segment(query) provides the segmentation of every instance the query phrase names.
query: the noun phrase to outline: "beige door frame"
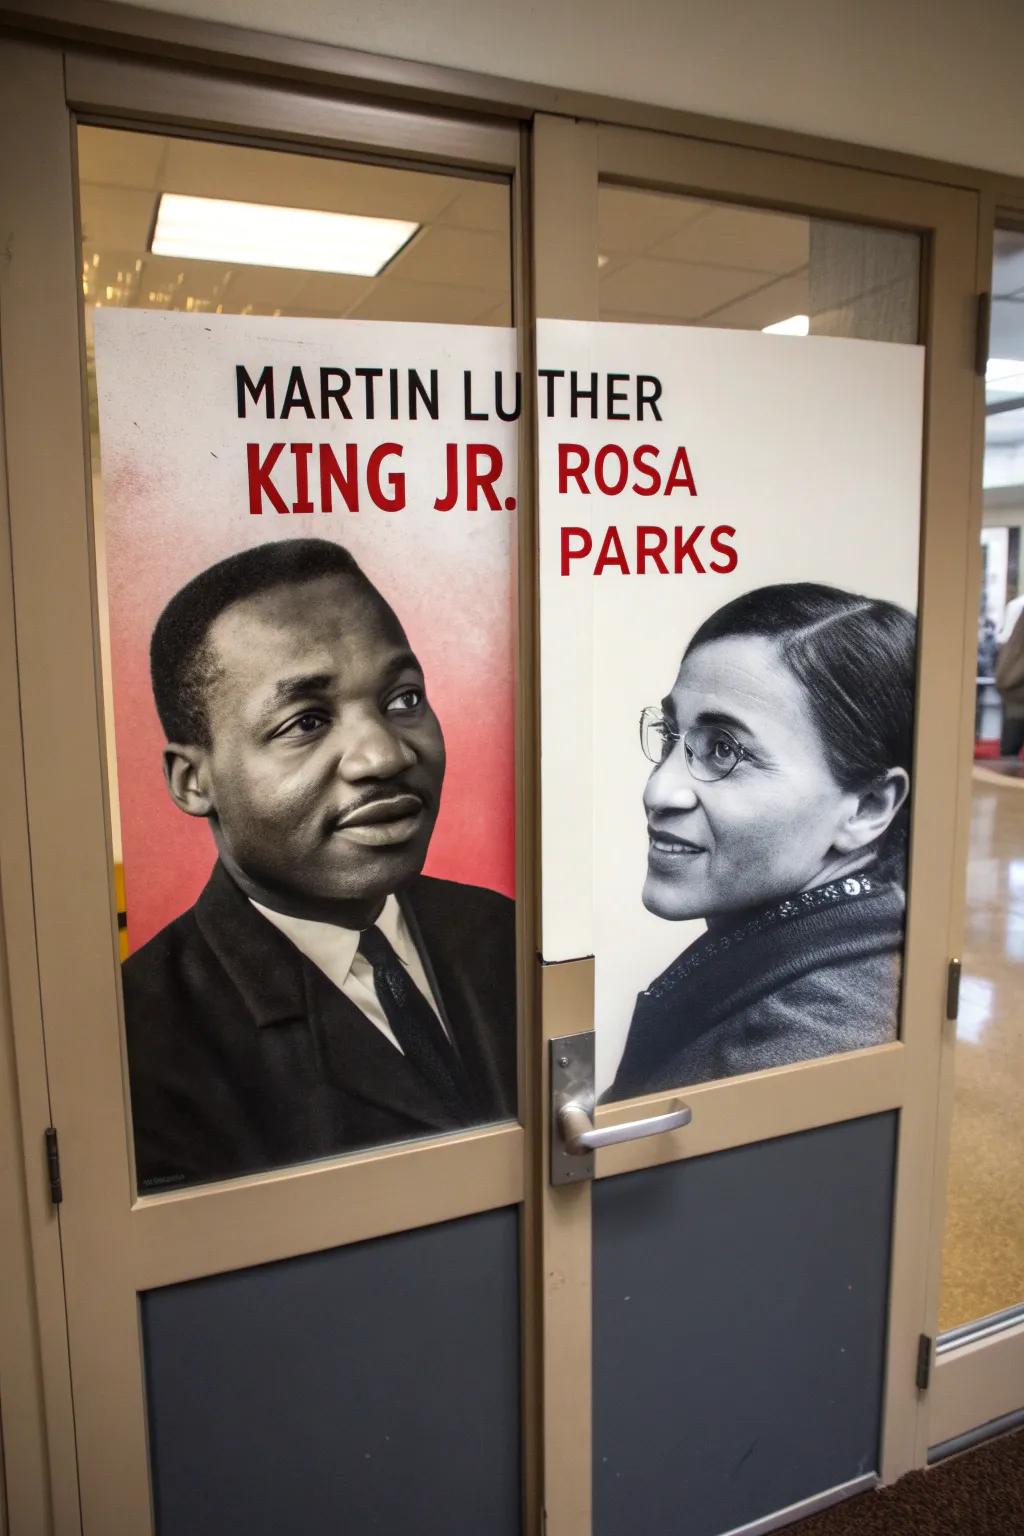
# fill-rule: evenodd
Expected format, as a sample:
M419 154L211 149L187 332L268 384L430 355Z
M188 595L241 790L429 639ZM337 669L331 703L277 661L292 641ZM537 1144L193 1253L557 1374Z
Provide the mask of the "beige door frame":
M0 206L18 213L30 246L0 279L9 459L0 494L36 498L35 518L15 517L15 560L50 581L61 632L48 634L40 616L19 612L20 654L6 615L0 628L0 678L15 721L20 681L25 734L4 740L0 859L13 1042L0 1056L0 1089L20 1116L20 1142L2 1147L0 1198L26 1239L0 1261L0 1279L16 1278L14 1320L0 1325L0 1363L29 1412L17 1415L27 1450L16 1474L9 1415L4 1422L12 1531L47 1529L45 1504L28 1492L29 1468L50 1466L54 1531L80 1529L57 1221L46 1197L40 1131L51 1115L41 1016L59 1043L75 1037L89 1011L107 1021L76 1083L51 1045L53 1104L63 1106L72 1087L100 1106L84 1139L64 1134L65 1167L74 1169L65 1212L69 1290L92 1298L71 1324L85 1342L74 1368L98 1381L114 1359L123 1386L113 1418L79 1426L85 1483L108 1481L107 1492L82 1491L91 1529L147 1506L137 1329L113 1318L136 1285L193 1274L181 1245L194 1242L211 1269L352 1239L379 1229L357 1195L357 1221L318 1220L322 1171L274 1176L217 1192L217 1220L184 1194L131 1204L124 1100L110 1095L122 1067L116 1019L116 952L106 830L95 817L104 792L91 597L80 577L89 568L73 168L60 52L50 44L4 43L1 122L6 142L26 145L0 169ZM980 472L965 491L958 447L979 395L971 370L974 319L966 290L954 293L949 273L966 273L974 223L963 187L1024 206L1020 184L969 170L788 134L294 43L89 0L55 0L6 10L16 26L176 53L194 67L172 71L98 52L68 55L71 100L96 120L158 123L296 145L489 166L497 143L537 109L532 186L517 178L524 206L532 193L534 312L547 317L596 318L596 175L930 230L929 515L924 626L930 696L943 676L962 679L959 695L928 706L918 759L940 765L918 789L916 827L933 827L949 781L940 769L968 716L970 696L963 660L971 617L962 576L972 567ZM963 761L959 761L960 854L945 867L930 835L915 839L913 922L934 916L931 944L914 952L906 1044L706 1089L686 1149L673 1142L602 1154L598 1176L733 1144L738 1122L745 1141L903 1105L884 1478L921 1463L929 1440L921 1400L910 1388L918 1335L934 1315L935 1226L927 1264L928 1203L942 1130L937 1049L945 962L960 928L950 868L963 869ZM589 1193L546 1186L545 1126L526 1140L513 1128L479 1135L463 1201L535 1199L524 1235L527 1405L537 1400L527 1467L528 1510L546 1506L550 1536L579 1536L590 1516L590 1462L579 1407L589 1401ZM544 1037L591 1027L592 969L586 961L542 968L538 993ZM90 743L70 782L46 748L47 678L67 677L67 739ZM404 1183L372 1157L325 1170L334 1206L355 1181L401 1213ZM382 99L424 101L435 139L408 130L423 119L370 101L351 109L339 137L339 81ZM532 543L524 515L523 677L532 676ZM104 1296L95 1276L112 1249L131 1259L131 1285ZM523 1108L530 1123L545 1100L540 1045L524 1069ZM450 107L489 107L507 119L480 126L470 148ZM464 1162L449 1145L431 1144L430 1177ZM75 847L35 835L53 806ZM557 113L584 112L661 131L598 127ZM524 768L535 747L531 700L523 699ZM528 773L520 772L522 827L535 826ZM532 889L537 865L525 838L522 890ZM28 1348L20 1318L39 1324L39 1346ZM270 1228L266 1244L250 1233L256 1209ZM528 320L521 263L516 317ZM117 1214L102 1211L116 1187L123 1193ZM911 1044L922 1053L911 1075L905 1066ZM217 77L196 72L204 62L230 72ZM528 239L531 221L520 218L517 239ZM93 1317L97 1339L77 1331ZM303 92L267 82L303 81ZM124 92L129 75L146 88Z

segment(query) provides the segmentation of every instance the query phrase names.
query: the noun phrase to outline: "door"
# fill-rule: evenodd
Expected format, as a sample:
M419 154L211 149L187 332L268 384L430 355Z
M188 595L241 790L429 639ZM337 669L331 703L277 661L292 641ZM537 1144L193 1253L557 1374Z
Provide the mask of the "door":
M517 569L514 414L503 425L505 506L429 508L417 456L480 434L443 417L466 366L487 379L516 369L513 320L521 305L519 129L263 90L16 44L5 45L5 202L19 233L3 291L6 443L25 770L20 824L32 844L31 906L35 916L49 1099L47 1122L23 1112L26 1161L38 1178L45 1131L63 1262L82 1528L96 1533L289 1528L520 1530L525 1466L523 1342L526 1058L531 940L512 899L530 884L529 842L514 835L530 757L515 649ZM295 845L272 876L266 810L288 784ZM341 958L337 902L368 900L376 893ZM206 686L238 669L227 732ZM204 740L217 798L193 818ZM245 619L227 673L216 638L232 613ZM31 992L29 949L11 949L19 997ZM30 1066L35 1038L28 1013L18 1018L22 1067ZM352 885L326 873L360 864L379 873ZM62 717L58 744L44 722L46 693ZM283 487L280 457L304 476Z
M596 1531L667 1527L675 1518L696 1534L768 1530L917 1464L918 1359L928 1283L924 1235L949 950L956 771L947 748L960 718L974 376L971 327L975 207L972 197L764 155L589 124L538 123L538 209L566 210L559 226L538 226L537 279L542 359L546 319L589 323L548 327L548 364L603 390L602 369L639 367L677 397L672 427L645 419L649 445L689 444L694 511L627 503L610 459L602 482L598 437L634 428L591 425L583 395L541 440L542 672L545 837L543 946L552 985L596 1018L596 1183L561 1191L556 1244L571 1213L573 1240L592 1243L591 1333L593 1422L592 1482L576 1484ZM855 1029L779 1054L753 1007L741 1032L714 1012L758 943L766 971L790 964L782 929L739 927L729 902L710 907L728 920L687 954L694 930L656 933L639 906L643 856L620 838L620 821L638 821L643 780L629 763L640 708L670 690L645 724L662 733L644 794L650 824L675 843L649 865L643 900L655 916L691 919L709 909L678 904L671 855L707 856L680 828L708 773L688 735L684 773L665 711L695 708L686 660L672 689L678 657L714 605L706 566L676 561L656 526L635 530L636 523L722 524L753 572L720 599L760 582L821 581L918 609L910 874L899 1032L880 1044ZM912 435L924 493L905 480L902 507L884 512L889 533L851 537L851 521L870 525L815 469L815 444L790 414L796 469L786 494L819 496L829 539L812 555L817 528L787 521L771 477L789 470L759 431L758 415L786 436L785 397L803 346L834 355L850 396L832 395L847 432L857 420L869 442ZM855 403L873 392L871 344L889 342L887 354L924 347L925 427L907 426L898 391L873 429ZM757 495L780 526L781 554L758 543ZM888 591L903 549L915 567L920 513L919 585ZM708 1022L675 1069L669 1046L696 1015ZM552 1047L552 1074L572 1070L575 1041L568 1026ZM715 416L702 406L709 391L732 426L732 446L712 443ZM697 324L726 330L714 338L665 327ZM808 414L832 387L822 382L803 399ZM786 338L739 338L742 330L788 331ZM594 1102L569 1082L564 1089L588 1113ZM557 174L591 191L558 194ZM865 494L882 502L888 487L865 481ZM674 790L651 790L675 765ZM653 1038L661 1052L633 1071ZM796 889L822 896L821 875ZM757 370L770 404L749 387ZM545 634L544 577L551 595Z

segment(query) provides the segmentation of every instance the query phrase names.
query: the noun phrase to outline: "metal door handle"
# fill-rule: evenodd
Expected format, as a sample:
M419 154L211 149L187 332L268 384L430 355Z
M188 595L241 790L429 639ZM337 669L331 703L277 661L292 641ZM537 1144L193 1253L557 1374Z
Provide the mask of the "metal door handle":
M557 1117L558 1127L566 1152L578 1155L619 1143L651 1136L683 1127L692 1121L692 1111L688 1105L681 1103L670 1112L595 1129L591 1115L579 1101L569 1099L559 1107Z

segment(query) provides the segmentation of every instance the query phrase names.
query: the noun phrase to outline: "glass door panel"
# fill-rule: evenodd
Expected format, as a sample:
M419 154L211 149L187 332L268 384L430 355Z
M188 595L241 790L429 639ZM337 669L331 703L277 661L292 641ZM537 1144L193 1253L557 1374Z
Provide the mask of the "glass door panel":
M955 1055L952 1133L939 1315L940 1347L953 1348L998 1314L1007 1324L1024 1302L1024 1195L1018 1175L1024 1156L1024 772L1024 684L1016 679L1017 655L1024 655L1024 592L1020 549L1024 510L1024 234L1006 229L996 231L992 277L992 317L985 394L985 439L981 581L978 608L975 727L962 980Z
M510 196L508 183L89 126L79 129L82 264L92 428L94 515L100 570L114 848L139 1187L151 1193L515 1113L515 961L511 938L515 851L509 823L513 799L512 548L506 519L475 541L477 570L449 538L448 584L485 579L497 597L489 632L465 633L466 597L447 606L449 634L425 602L400 538L427 552L396 491L402 444L377 444L418 414L440 411L438 372L419 324L511 324ZM339 769L332 777L314 747L318 731L331 752L325 694L281 707L266 746L248 734L228 766L211 711L242 720L227 694L231 668L207 655L230 610L245 613L268 644L264 597L291 581L324 595L332 573L341 591L350 558L375 575L382 613L392 604L399 638L418 624L407 677L380 681L396 697L370 764L344 767L361 748L338 720ZM493 1038L479 1051L436 980L445 957L425 952L433 912L392 909L385 886L409 892L426 858L431 870L496 893L478 939L493 955ZM276 368L236 367L232 412L303 422L299 437L324 437L320 489L295 502L295 523L267 467L240 518L232 500L242 493L220 463L233 452L202 376L263 346ZM428 1009L442 1030L425 1073L437 1076L440 1095L423 1097L403 1031L378 1007L369 961L335 951L332 934L357 931L387 897L379 922ZM323 1020L284 1070L274 1067L290 1007L281 992L297 946L357 1010L346 1046L366 1059L320 1067L334 1052L328 988L317 1006ZM502 730L475 741L453 723L453 689L472 699L481 685L449 659L470 649L502 692ZM373 326L409 321L410 369L358 367L390 344ZM218 788L200 809L182 788L200 753ZM312 831L305 804L316 780L320 818L336 816L331 848ZM269 657L265 675L248 677L252 703L280 684L281 665ZM398 794L422 825L407 838L387 810ZM474 1060L478 1084L456 1084L450 1045ZM96 317L111 337L97 405ZM140 316L126 344L106 321L111 308ZM306 730L308 764L297 771L288 732ZM258 1052L230 1040L256 1018ZM317 448L297 443L304 486ZM315 648L312 633L290 647L293 661ZM432 671L429 702L399 689L423 690L423 667ZM477 773L473 817L459 800ZM285 445L273 444L261 460L271 466ZM238 664L256 643L243 634ZM363 912L360 881L375 893ZM147 656L156 710L144 681ZM375 1028L358 1040L364 1016Z
M599 190L599 300L602 319L771 331L781 334L843 336L869 340L915 343L919 334L920 240L915 234L603 183Z
M904 799L876 838L841 858L823 847L819 866L784 869L781 847L768 869L763 816L757 846L746 846L719 890L708 890L712 926L728 925L728 937L701 936L705 913L673 900L663 871L650 869L634 917L617 907L605 933L597 935L598 1091L613 1100L884 1043L897 1038L909 803ZM694 325L791 337L823 336L912 344L918 338L921 243L918 235L605 184L599 188L599 314L604 321ZM900 583L899 509L880 507L891 474L845 503L842 490L856 479L857 448L844 472L837 437L833 473L814 486L813 444L797 442L808 407L784 407L747 388L746 367L737 358L732 407L738 455L748 439L752 464L788 433L795 472L787 490L764 487L763 521L793 553L788 571L750 520L742 575L720 574L675 592L655 584L648 605L671 604L661 628L678 636L679 656L664 655L633 715L666 693L693 633L723 629L716 610L746 590L744 625L778 633L780 625L854 623L856 606L881 600L856 645L867 671L850 692L863 695L872 666L896 675L897 650L868 661L875 624L904 623L904 719L890 746L909 790L918 542L915 507L905 521L905 573ZM856 1027L842 1005L830 1007L823 990L814 1007L815 1027L806 1030L767 994L759 1000L760 1013L780 1009L774 1031L748 1011L728 1022L723 1015L722 990L753 984L741 960L780 902L811 904L833 885L843 901L842 878L873 880L878 901L888 885L897 913L885 958L865 958ZM688 1043L665 1040L659 1052L638 1039L653 1028L651 1006L636 1005L637 1030L623 1055L625 1029L638 993L670 973L677 977ZM649 763L627 764L620 747L603 782L609 786L645 771L648 818L670 815L658 801L665 728L661 708L646 710L642 746ZM635 807L605 798L597 818L611 829L635 821L639 852L609 834L602 880L645 857L639 795ZM855 415L872 387L865 383L844 397L836 384L834 407L821 421L817 438ZM636 667L657 667L656 619L636 631ZM761 347L765 380L771 377L771 357L781 362L791 342ZM804 492L817 502L806 522L786 514ZM732 484L732 522L743 520L743 473ZM616 953L624 925L637 964L623 968ZM794 929L791 922L768 945L774 966ZM730 791L752 770L745 762L728 760ZM692 504L698 524L716 516L699 497ZM864 416L858 429L878 441L883 422L872 428ZM838 655L822 665L836 690ZM625 695L605 705L620 716L628 709ZM692 770L709 783L717 769L705 764ZM765 450L752 447L757 431L765 431ZM686 429L699 437L693 407ZM804 579L785 588L776 585L790 575ZM872 729L864 718L857 729L861 740ZM712 1008L704 1026L699 997ZM599 755L603 761L617 749L607 742ZM639 659L648 630L650 655ZM787 622L779 604L795 605ZM825 585L812 593L806 579Z

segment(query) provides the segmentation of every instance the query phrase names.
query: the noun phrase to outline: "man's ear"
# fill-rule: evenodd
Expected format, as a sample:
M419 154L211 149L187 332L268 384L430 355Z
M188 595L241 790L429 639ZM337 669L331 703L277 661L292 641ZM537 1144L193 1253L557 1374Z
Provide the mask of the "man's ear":
M856 796L855 806L843 823L834 841L835 848L841 852L852 852L869 846L883 835L905 802L909 793L909 776L903 768L893 768Z
M207 818L214 808L212 796L208 787L208 776L205 770L206 751L201 747L168 743L163 754L164 775L169 794L177 807L188 815Z

